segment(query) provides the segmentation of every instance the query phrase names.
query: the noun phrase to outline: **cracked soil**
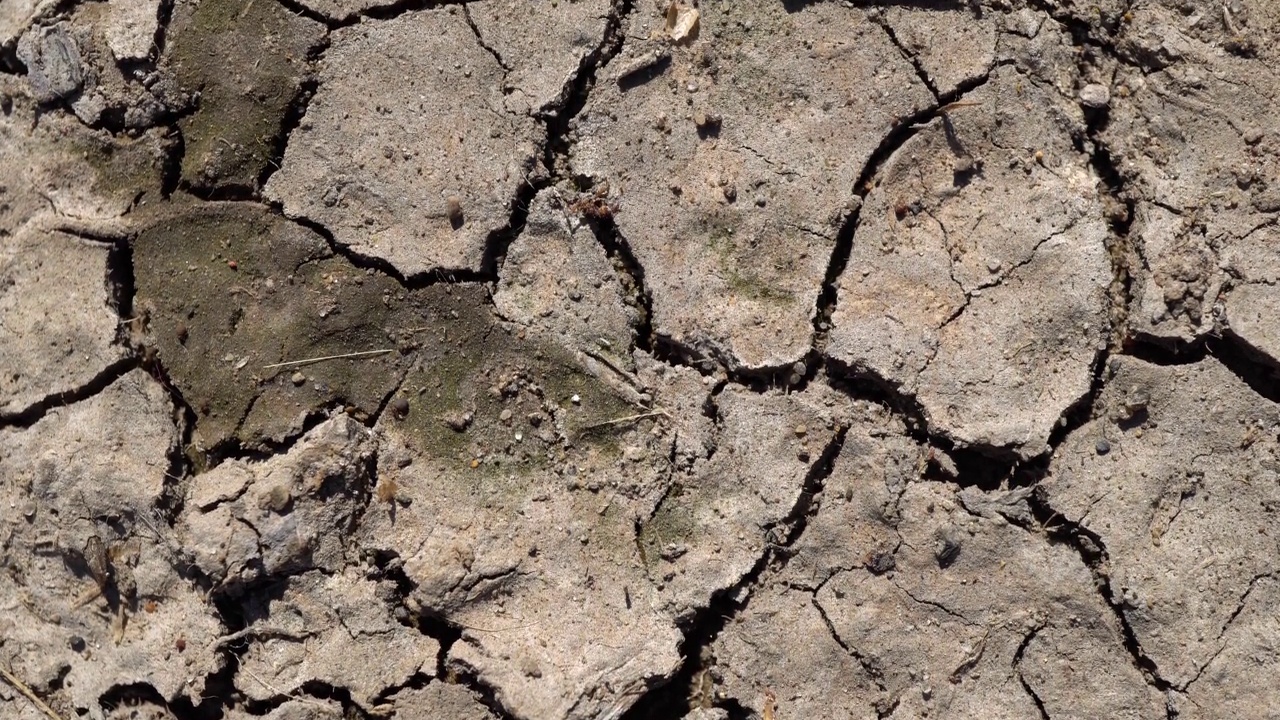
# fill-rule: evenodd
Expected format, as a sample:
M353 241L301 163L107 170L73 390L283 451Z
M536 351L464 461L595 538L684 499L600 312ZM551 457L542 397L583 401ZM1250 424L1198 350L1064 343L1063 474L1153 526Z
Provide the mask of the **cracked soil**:
M960 718L1276 718L1280 710L1280 113L1280 4L1271 0L856 0L0 0L0 715L7 720L611 719Z

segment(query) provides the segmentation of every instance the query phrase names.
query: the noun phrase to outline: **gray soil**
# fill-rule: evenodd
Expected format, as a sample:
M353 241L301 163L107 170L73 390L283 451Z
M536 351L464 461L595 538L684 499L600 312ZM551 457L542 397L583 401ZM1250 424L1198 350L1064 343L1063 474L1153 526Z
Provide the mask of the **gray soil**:
M1269 0L928 0L894 3L781 0L0 0L0 716L17 720L725 719L848 718L1276 718L1280 713L1280 200L1280 4Z

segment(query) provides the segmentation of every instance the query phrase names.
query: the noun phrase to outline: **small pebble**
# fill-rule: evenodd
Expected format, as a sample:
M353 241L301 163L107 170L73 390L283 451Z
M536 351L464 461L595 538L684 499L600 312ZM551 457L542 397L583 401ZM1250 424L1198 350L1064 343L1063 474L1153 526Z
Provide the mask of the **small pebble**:
M1098 455L1104 455L1110 452L1111 447L1108 441L1104 439L1100 439L1095 444L1095 449Z
M500 412L499 419L500 421L505 423L510 421L513 415L511 409L504 409Z
M394 416L399 419L403 419L409 414L410 408L409 402L406 398L400 397L392 401L391 405L391 409Z
M1079 93L1081 104L1088 108L1097 109L1105 107L1110 103L1110 91L1106 86L1098 84L1088 84L1081 89Z
M292 500L292 495L288 486L282 484L276 486L271 489L263 500L263 506L277 513L282 513Z
M574 394L571 398L571 402L576 405L576 404L580 404L581 400L580 396L576 394Z
M866 569L873 574L880 575L895 569L896 567L896 559L894 555L890 553L881 553L877 552L869 556L865 563Z
M469 468L475 469L479 467L480 463L480 459L473 459L469 464Z
M794 430L796 436L800 437L804 437L807 433L807 429L805 425L797 425Z
M238 268L238 263L234 260L228 260L227 265L230 269L235 270Z
M291 382L296 386L300 386L306 382L306 377L303 373L299 372L295 372L291 377Z

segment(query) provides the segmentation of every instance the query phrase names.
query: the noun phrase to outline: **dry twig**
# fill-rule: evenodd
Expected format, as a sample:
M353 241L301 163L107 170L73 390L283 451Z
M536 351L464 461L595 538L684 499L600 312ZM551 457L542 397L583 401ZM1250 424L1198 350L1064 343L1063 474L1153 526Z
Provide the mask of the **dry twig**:
M11 685L25 696L34 705L52 720L63 720L60 716L48 705L35 694L33 690L14 675L2 666L0 666L0 675Z
M316 357L298 360L288 361L263 366L264 369L280 368L281 367L305 365L330 360L354 358L374 355L392 353L394 349L383 349L379 350L365 351L336 355Z

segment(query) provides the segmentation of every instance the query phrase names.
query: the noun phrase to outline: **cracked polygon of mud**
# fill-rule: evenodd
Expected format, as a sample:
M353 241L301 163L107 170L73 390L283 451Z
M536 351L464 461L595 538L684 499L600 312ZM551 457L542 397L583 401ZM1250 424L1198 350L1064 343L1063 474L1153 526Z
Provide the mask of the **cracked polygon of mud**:
M1190 365L1162 367L1123 357L1112 359L1099 405L1102 416L1078 429L1058 450L1043 486L1048 503L1061 515L1099 537L1110 558L1109 575L1112 592L1144 653L1155 665L1160 677L1180 689L1194 681L1199 693L1231 696L1246 687L1244 675L1202 675L1203 667L1226 647L1225 633L1237 606L1258 576L1275 572L1274 540L1269 537L1272 515L1280 505L1276 460L1280 407L1260 397L1213 357ZM1242 646L1256 639L1236 634ZM1107 453L1099 453L1099 443L1106 443ZM1177 703L1189 712L1193 704Z
M466 4L467 10L482 43L496 53L500 61L508 70L503 86L506 108L513 112L532 113L553 110L583 58L600 44L611 7L609 0L575 0L565 3L527 2L523 0L482 0Z
M441 270L481 270L489 236L507 226L516 192L533 172L544 138L532 116L509 109L502 88L509 74L480 43L461 7L452 6L406 14L380 23L364 23L334 31L319 74L320 85L285 152L282 168L270 177L265 196L282 204L287 215L306 218L327 228L337 242L361 256L384 259L405 277Z
M1280 605L1280 588L1274 575L1257 579L1230 624L1218 639L1222 647L1202 670L1199 678L1187 688L1187 702L1179 717L1206 718L1217 716L1264 717L1280 713L1280 702L1266 680L1280 661L1272 638L1278 633L1276 608ZM1250 668L1243 673L1238 668Z
M198 109L180 121L185 144L181 173L182 180L198 191L213 191L231 188L257 189L259 179L273 161L278 135L282 131L286 113L312 72L307 55L322 42L327 30L319 23L297 15L276 2L249 0L204 0L200 2L179 2L174 10L163 65L183 94L199 96Z
M27 225L0 244L0 366L6 369L0 376L0 416L19 413L45 397L67 392L84 385L109 366L125 357L127 349L115 343L121 318L110 307L106 285L108 248L62 233ZM58 293L40 292L41 287L58 287ZM41 342L26 342L31 337L41 337Z
M444 619L462 628L462 638L450 651L448 665L494 686L498 701L516 717L584 718L625 709L649 684L674 672L678 663L675 619L689 616L715 592L732 586L749 571L766 544L769 530L785 518L797 501L808 467L834 435L843 398L819 389L799 395L755 394L730 387L718 396L720 431L702 413L677 413L668 391L708 393L696 372L674 368L658 373L640 367L650 405L629 384L604 381L626 372L589 362L581 366L530 331L526 338L500 327L476 327L485 344L463 355L445 348L409 374L401 391L409 402L404 414L384 413L379 423L378 478L391 500L372 503L359 528L361 547L396 557L414 588L408 599L410 610ZM704 438L715 434L714 455Z
M1137 208L1131 234L1140 258L1134 273L1134 302L1130 320L1137 333L1160 340L1185 342L1228 331L1275 361L1280 354L1276 333L1263 319L1280 307L1280 297L1273 288L1276 224L1280 216L1280 190L1276 185L1278 139L1272 127L1274 99L1280 89L1280 78L1275 72L1276 11L1260 3L1235 3L1210 13L1196 13L1189 19L1169 2L1137 6L1115 42L1124 62L1103 64L1103 82L1109 81L1111 99L1107 125L1101 134Z
M736 367L759 368L785 366L803 358L811 348L816 302L839 227L854 197L854 184L881 137L900 118L928 105L933 98L881 29L858 13L831 3L814 4L792 14L774 2L704 3L699 36L687 45L666 46L661 40L630 42L629 51L612 60L578 120L571 164L575 173L589 176L609 190L618 229L643 267L652 299L654 332ZM645 6L630 18L629 39L662 33L662 15ZM777 59L799 53L824 65L822 74ZM638 58L669 51L669 61L633 70Z
M967 510L955 485L917 480L928 452L905 436L901 421L865 410L856 416L805 532L791 550L796 555L779 573L765 573L759 589L712 645L713 698L728 698L761 713L768 690L781 704L778 716L917 717L1036 717L1038 698L1051 716L1163 717L1163 697L1147 684L1124 649L1114 614L1094 591L1090 571L1069 546L1051 545L995 513L976 515ZM1089 673L1071 672L1071 657L1091 660ZM1054 672L1054 663L1066 663L1066 672Z
M963 445L1008 449L1024 457L1042 454L1061 414L1090 390L1095 359L1107 334L1111 270L1105 244L1108 232L1088 158L1072 149L1071 133L1083 126L1079 111L1033 79L1010 67L1002 67L965 101L979 103L940 115L909 140L889 160L865 201L851 257L839 284L827 355L855 372L871 374L916 397L931 428Z
M116 0L109 4L109 12L104 21L104 33L108 47L117 62L147 60L155 48L157 33L159 29L160 0Z
M41 694L59 691L73 709L98 708L99 697L116 684L147 683L167 701L197 693L207 676L221 668L222 659L212 646L223 627L199 590L179 575L175 541L149 513L165 487L166 454L178 441L166 392L139 370L119 378L99 394L73 406L53 409L29 427L0 429L0 473L8 480L0 490L5 507L14 508L4 519L2 552L8 570L0 576L0 602L8 609L0 624L8 658L5 665ZM96 542L106 549L110 573L101 592L90 569L89 555Z
M165 159L173 144L158 129L132 137L114 137L106 131L87 128L73 117L56 113L40 114L26 84L0 78L0 95L8 99L10 109L0 115L0 166L9 170L0 181L0 238L10 234L32 218L51 211L54 215L84 220L110 220L123 216L142 200L159 200Z
M282 694L297 694L311 681L348 689L354 701L367 712L374 712L377 698L387 688L402 686L417 673L432 674L440 644L413 628L400 624L388 613L375 582L364 577L362 569L350 567L333 575L311 572L286 579L282 590L269 592L261 607L250 606L250 611L262 619L248 626L248 647L239 659L241 671L236 676L237 687L250 699L264 701Z
M904 51L913 58L940 96L952 95L965 84L983 77L995 62L997 34L1000 24L1000 15L978 10L961 19L959 12L938 12L935 8L906 5L885 6L880 17Z
M443 347L408 374L402 393L409 401L403 417L385 412L379 424L378 491L391 501L373 503L360 525L361 547L395 555L415 588L409 599L410 609L437 615L464 628L463 638L451 650L450 665L479 675L498 690L501 703L519 717L592 717L675 667L677 636L669 621L651 608L660 600L636 557L635 524L663 492L671 435L654 417L625 420L646 413L633 396L586 372L572 357L548 343L493 325L474 327L474 340L461 335L465 350ZM583 652L583 638L614 638ZM574 606L571 617L547 613ZM635 653L637 641L651 652Z
M493 298L496 313L507 320L536 328L545 334L560 336L562 344L593 352L606 352L617 358L626 358L634 342L634 328L639 322L638 309L628 304L622 291L621 278L589 227L567 207L563 197L555 190L543 190L532 202L524 230L508 248L502 274ZM620 359L620 363L630 365L630 360Z

